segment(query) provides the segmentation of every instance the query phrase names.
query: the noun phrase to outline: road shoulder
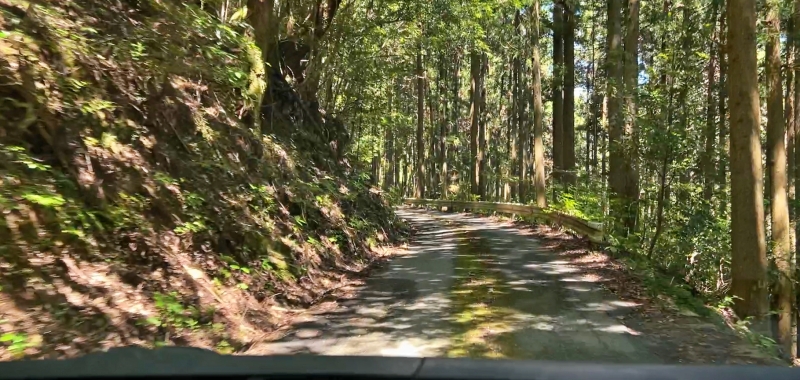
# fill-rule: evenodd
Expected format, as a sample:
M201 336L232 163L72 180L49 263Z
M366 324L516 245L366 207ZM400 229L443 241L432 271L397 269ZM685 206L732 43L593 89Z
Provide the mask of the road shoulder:
M512 225L522 230L532 238L538 240L541 246L567 259L586 276L596 276L604 280L598 283L621 300L641 304L633 312L620 317L622 323L642 333L647 339L648 344L667 362L685 364L732 364L787 365L768 354L766 350L753 344L738 334L717 315L706 317L677 306L670 297L659 295L654 299L640 276L621 261L593 248L590 242L559 229L543 225L533 225L522 221L513 222L504 217L493 217L497 222Z

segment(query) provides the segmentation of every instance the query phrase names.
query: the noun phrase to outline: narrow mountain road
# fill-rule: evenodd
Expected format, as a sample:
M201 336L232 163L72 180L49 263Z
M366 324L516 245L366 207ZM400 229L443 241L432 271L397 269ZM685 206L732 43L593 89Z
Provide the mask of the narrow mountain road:
M291 333L279 341L269 343L260 353L282 354L309 353L324 355L355 355L479 357L631 363L665 363L656 353L651 340L621 322L637 305L621 301L597 284L602 278L585 274L554 253L543 249L536 240L515 228L483 218L402 208L398 213L419 231L405 253L392 259L384 270L368 279L350 298L339 300L333 308L306 313L296 322Z

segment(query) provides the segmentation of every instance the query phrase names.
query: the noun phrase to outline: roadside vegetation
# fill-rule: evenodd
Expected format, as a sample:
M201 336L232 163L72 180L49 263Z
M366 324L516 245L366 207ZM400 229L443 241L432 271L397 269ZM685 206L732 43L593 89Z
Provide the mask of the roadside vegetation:
M405 236L405 230L368 178L349 163L348 133L340 121L320 113L278 77L272 83L250 27L240 15L225 22L198 4L157 0L125 1L43 1L1 0L0 9L0 245L0 358L72 356L117 345L193 345L231 352L241 350L282 322L279 305L300 306L309 304L340 281L359 272L378 258L375 249ZM282 123L262 123L262 108L269 106L281 114ZM273 105L262 105L264 91L272 91Z

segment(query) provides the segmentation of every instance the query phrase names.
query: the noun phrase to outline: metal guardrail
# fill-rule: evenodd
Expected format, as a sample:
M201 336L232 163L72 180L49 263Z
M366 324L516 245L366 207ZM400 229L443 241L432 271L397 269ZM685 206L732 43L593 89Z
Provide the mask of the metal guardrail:
M477 210L519 215L545 221L553 225L557 225L568 229L581 236L585 236L591 241L597 243L605 242L602 224L588 221L569 215L553 211L548 211L533 205L527 205L510 203L443 200L437 200L406 198L403 203L413 206L434 207L451 211L463 211L468 210L473 211Z

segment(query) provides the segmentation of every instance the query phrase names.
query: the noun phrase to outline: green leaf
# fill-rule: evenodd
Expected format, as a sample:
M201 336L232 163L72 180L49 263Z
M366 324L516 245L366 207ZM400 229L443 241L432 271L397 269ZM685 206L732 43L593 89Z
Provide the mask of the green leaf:
M235 11L237 12L234 12L230 19L230 22L236 22L241 21L245 19L248 13L248 10L246 6L245 6Z
M64 205L66 202L64 198L60 196L56 195L42 195L30 193L22 194L22 198L38 205L46 207L58 207Z

